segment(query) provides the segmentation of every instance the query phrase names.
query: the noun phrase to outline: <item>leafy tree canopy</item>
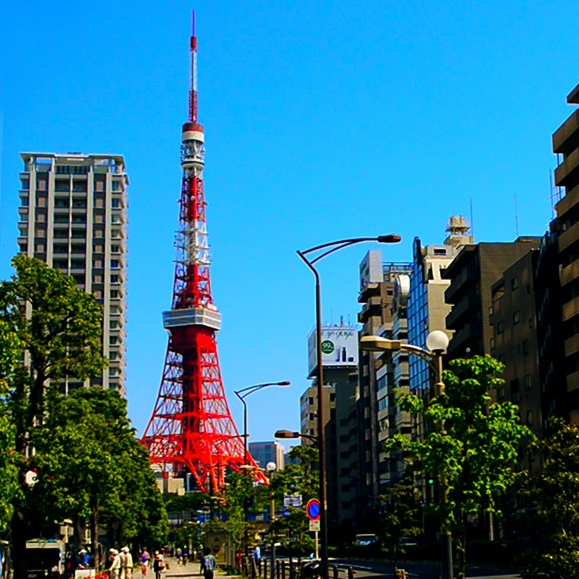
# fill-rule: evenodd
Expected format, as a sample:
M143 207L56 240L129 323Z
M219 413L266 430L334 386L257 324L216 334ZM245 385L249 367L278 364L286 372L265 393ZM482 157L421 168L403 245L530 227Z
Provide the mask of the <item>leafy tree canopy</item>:
M440 518L442 529L455 533L459 536L460 572L464 573L465 528L467 517L478 516L483 512L498 512L497 496L507 490L519 477L515 467L520 445L524 439L530 440L534 438L529 429L520 424L517 406L509 402L493 402L490 395L492 389L500 387L504 382L501 377L505 366L488 355L449 361L449 369L442 374L446 391L428 401L412 394L403 394L398 401L400 408L413 414L422 416L426 431L422 438L411 440L400 434L387 441L385 450L404 449L412 461L412 469L437 480L446 500L439 500L432 506Z

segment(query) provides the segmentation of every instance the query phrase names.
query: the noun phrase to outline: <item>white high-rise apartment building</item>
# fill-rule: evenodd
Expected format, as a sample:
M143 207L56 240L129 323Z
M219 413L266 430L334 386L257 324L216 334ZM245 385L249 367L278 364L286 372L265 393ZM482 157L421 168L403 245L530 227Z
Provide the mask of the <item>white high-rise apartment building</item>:
M80 288L95 296L103 308L103 354L111 362L101 377L83 383L71 380L64 383L61 390L66 394L72 389L90 385L116 390L125 396L127 224L127 194L128 178L123 157L119 155L85 155L78 153L59 154L43 153L21 153L24 166L21 175L18 242L20 253L40 259L52 267L72 276Z

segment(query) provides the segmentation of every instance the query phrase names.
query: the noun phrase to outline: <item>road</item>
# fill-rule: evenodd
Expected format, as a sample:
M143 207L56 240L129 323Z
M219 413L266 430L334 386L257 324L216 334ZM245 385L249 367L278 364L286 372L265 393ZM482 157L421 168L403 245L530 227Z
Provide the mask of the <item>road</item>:
M364 578L386 578L390 579L392 576L392 566L389 561L379 560L341 559L330 559L330 566L337 565L340 567L351 567L356 571L355 575L357 579ZM405 569L409 574L409 579L438 579L440 576L440 564L428 562L409 562L405 561L399 563L398 567ZM481 579L516 579L520 576L512 574L506 574L504 569L487 566L467 565L467 577Z

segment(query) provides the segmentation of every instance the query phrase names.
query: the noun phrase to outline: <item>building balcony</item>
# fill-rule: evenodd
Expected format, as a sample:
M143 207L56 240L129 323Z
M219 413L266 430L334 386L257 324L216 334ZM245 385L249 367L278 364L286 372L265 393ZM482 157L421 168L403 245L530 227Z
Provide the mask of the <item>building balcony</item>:
M579 371L578 371L571 374L567 375L567 391L570 392L574 391L579 389Z
M579 110L577 110L567 119L555 133L552 138L553 146L553 152L557 154L567 154L571 151L579 146Z
M368 300L363 306L361 310L358 314L358 321L363 324L369 317L374 316L380 316L382 311L381 302L381 298L378 294L378 296L371 296Z
M579 352L579 333L567 339L564 343L565 347L565 355L570 356L578 352Z
M479 273L475 263L471 262L459 272L456 276L451 279L451 284L446 290L444 295L445 297L445 301L450 304L456 303L461 293L467 291L469 287L476 283L479 276L478 273Z
M561 269L560 274L560 280L561 286L565 286L579 277L579 261L574 261L569 265Z
M561 233L559 237L559 252L563 252L572 244L579 239L579 221Z
M377 283L369 283L362 287L358 296L358 303L365 303L369 298L373 296L380 296L380 285Z
M479 322L471 322L473 323L468 323L455 331L449 346L449 350L457 348L462 344L476 338L477 339L482 336L482 324Z
M467 295L462 299L457 301L452 307L450 312L446 318L446 327L450 329L462 326L462 322L465 318L471 318L473 313L480 309L481 306L479 297L475 295Z
M564 322L570 319L579 314L579 297L575 297L562 305L562 321Z
M568 155L565 159L555 170L555 184L561 187L572 188L579 184L579 149L575 149L572 153Z
M570 210L574 208L579 202L579 187L576 187L566 192L566 193L559 202L557 202L555 206L557 217L561 220L565 220L565 214Z

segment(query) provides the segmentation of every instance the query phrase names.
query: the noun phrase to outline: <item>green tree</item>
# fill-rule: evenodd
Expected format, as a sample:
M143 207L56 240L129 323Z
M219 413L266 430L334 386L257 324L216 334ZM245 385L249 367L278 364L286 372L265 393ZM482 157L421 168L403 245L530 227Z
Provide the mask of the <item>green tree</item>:
M18 345L18 358L23 361L5 375L9 390L6 400L6 411L14 427L14 467L17 472L17 485L12 501L11 531L15 579L26 579L26 537L28 532L26 498L29 491L25 482L25 475L31 466L27 455L33 430L41 428L48 411L47 399L57 387L59 380L68 377L83 380L101 373L106 363L101 353L101 309L94 297L78 289L73 279L35 259L17 255L12 262L16 272L10 280L0 283L0 317L1 331L11 335L14 343Z
M398 402L402 410L421 416L426 426L426 433L421 440L411 440L400 434L387 441L385 450L402 449L408 452L416 471L420 471L437 480L441 497L432 507L441 522L441 530L454 534L458 568L458 579L464 578L466 562L466 534L468 517L479 517L486 512L500 515L496 498L514 484L518 476L514 468L520 444L524 439L533 440L533 435L520 421L517 407L509 402L498 403L491 400L490 391L504 384L501 376L505 366L488 355L450 361L449 368L443 375L446 391L427 402L413 394L402 395Z
M252 477L245 473L240 473L232 472L226 478L226 483L221 502L221 507L226 519L224 526L228 538L235 547L242 545L249 547L250 538L254 533L253 525L246 520L250 503L253 499L254 494L253 481Z
M384 494L379 497L382 508L382 514L383 530L382 537L385 550L392 560L393 568L393 576L395 576L400 556L405 554L406 550L401 541L402 537L416 537L422 533L420 517L421 513L421 498L415 487L414 480L411 475L406 475L404 478L387 487Z
M13 512L12 504L17 491L17 471L13 458L13 451L15 439L15 430L14 425L9 415L7 406L10 392L9 380L20 361L20 343L17 335L11 331L10 326L4 321L0 319L0 532L4 532L11 519Z
M32 460L38 474L38 482L31 494L38 512L48 519L73 519L79 538L88 524L91 531L93 553L98 547L98 525L106 526L111 542L118 545L126 543L159 547L165 544L168 528L166 511L152 472L146 450L137 439L126 415L126 401L115 392L96 388L76 390L66 397L54 395L53 408L46 420L42 430L37 430L33 441L36 453Z
M547 578L563 576L575 579L579 578L579 493L579 428L560 419L551 419L547 436L536 445L545 458L541 474L536 477L529 479L522 495L528 502L527 516L525 520L525 532L532 531L538 540L535 550L527 554L522 575L524 579Z
M290 448L289 458L300 461L296 464L287 464L284 469L274 476L271 485L271 495L276 502L282 503L285 496L297 495L301 496L302 506L295 508L291 506L286 507L286 516L280 517L271 525L272 537L283 536L290 538L287 545L290 551L300 555L314 551L314 542L308 531L308 521L304 507L308 500L319 496L319 473L317 469L319 464L319 450L313 446L300 445Z

